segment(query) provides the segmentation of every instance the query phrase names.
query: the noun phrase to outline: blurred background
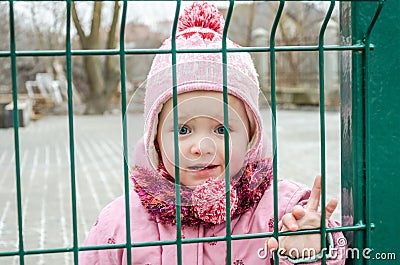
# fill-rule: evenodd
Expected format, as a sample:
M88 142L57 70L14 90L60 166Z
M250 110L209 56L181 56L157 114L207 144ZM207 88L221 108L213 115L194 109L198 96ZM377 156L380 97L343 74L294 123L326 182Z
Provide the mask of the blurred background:
M22 99L27 99L32 106L33 119L38 119L41 115L66 113L66 67L65 56L22 56L17 59L18 83L18 90ZM80 114L99 114L119 108L120 103L119 56L73 56L73 82L75 111ZM66 7L64 2L15 2L15 21L16 47L18 51L47 50L65 50ZM319 86L318 79L318 52L280 52L276 54L277 102L281 107L312 106L318 105ZM73 4L72 15L72 49L118 49L121 12L120 2L78 2ZM175 2L147 2L142 3L128 2L128 15L124 40L126 49L135 49L158 48L171 33L175 7ZM277 30L276 46L295 46L316 45L321 24L326 12L327 5L322 2L287 2ZM277 10L278 2L238 2L235 6L229 29L228 37L240 45L248 47L269 47L270 30ZM136 89L145 80L154 55L126 55L126 70L128 97L132 95ZM338 52L325 52L326 107L337 109L339 104ZM258 72L262 91L269 100L269 78L269 53L253 53L252 55ZM11 85L10 58L0 57L0 101L4 104L10 101ZM4 19L0 26L0 51L9 51L9 24L8 3L0 2L0 16ZM339 37L338 13L336 9L325 33L325 44L339 44ZM216 3L223 14L227 12L226 3ZM182 8L190 3L183 2Z
M154 55L126 55L126 78L128 113L123 116L128 125L128 157L123 156L119 57L115 55L103 56L72 56L74 125L72 150L68 121L66 70L66 56L37 56L25 55L17 57L17 72L19 124L19 142L22 216L25 249L39 249L71 246L73 238L72 223L72 209L76 206L78 239L81 244L102 208L124 192L124 178L123 163L126 158L129 166L133 164L131 157L135 144L143 133L143 86ZM276 90L278 113L275 122L278 134L278 177L294 180L311 186L315 176L321 173L321 137L320 133L318 52L280 52L276 54ZM11 89L12 78L10 56L9 3L0 2L0 115L0 251L18 251L16 170ZM14 3L16 50L21 53L29 51L65 51L66 25L66 2L18 2ZM71 34L72 50L118 49L121 14L121 2L77 2L73 4ZM125 49L157 49L170 34L175 10L175 2L129 2L125 38ZM340 132L339 97L339 52L325 52L325 69L326 144L327 198L340 197ZM321 2L287 2L277 31L276 46L317 46L319 31L328 6ZM236 2L229 30L228 37L240 45L248 47L268 47L271 28L279 2ZM271 124L270 111L266 103L270 98L269 53L251 53L259 75L262 93L263 116ZM73 253L57 253L44 255L28 255L25 259L27 264L72 264ZM325 33L325 44L339 44L338 12L336 8ZM18 264L18 256L1 258L0 264ZM223 15L227 12L227 3L216 2ZM341 220L340 205L334 216L335 220ZM75 179L76 191L72 191L71 174ZM71 153L74 157L75 168L71 168ZM182 2L182 9L190 2Z

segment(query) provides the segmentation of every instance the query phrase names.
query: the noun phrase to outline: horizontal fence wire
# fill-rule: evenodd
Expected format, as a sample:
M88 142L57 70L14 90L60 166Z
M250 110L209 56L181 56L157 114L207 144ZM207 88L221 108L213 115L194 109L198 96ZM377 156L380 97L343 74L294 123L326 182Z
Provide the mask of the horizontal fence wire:
M222 241L227 243L226 264L231 264L231 241L248 239L298 235L320 233L322 249L326 246L325 235L330 232L345 231L365 231L369 240L368 232L371 228L369 213L370 204L368 199L371 191L370 184L367 179L365 192L366 196L366 222L350 226L343 226L332 228L326 228L324 211L322 211L321 228L288 232L280 232L278 228L278 196L277 146L276 87L276 52L310 52L317 51L319 55L319 78L320 104L321 168L322 185L321 204L325 206L326 198L325 124L324 93L325 89L324 78L324 52L329 51L359 51L365 53L364 68L364 80L368 80L370 50L374 48L370 41L370 35L382 9L384 1L380 0L365 0L361 2L377 2L378 6L361 42L351 45L324 45L324 34L336 3L342 1L324 0L330 4L321 27L318 40L318 45L302 46L275 46L275 37L285 3L298 0L274 0L270 2L279 2L279 6L272 26L269 45L264 47L253 47L227 48L226 42L230 19L236 1L230 0L223 35L221 49L177 49L175 39L177 29L178 17L181 11L181 0L169 0L176 3L175 15L172 30L171 49L126 49L124 39L127 9L129 0L123 0L121 25L120 30L120 45L119 49L71 50L71 14L72 0L66 0L66 35L65 50L20 51L16 49L16 40L14 24L14 3L27 1L0 0L0 2L9 2L10 51L0 51L0 57L9 57L11 61L13 114L16 195L18 219L18 251L0 252L0 257L19 256L19 264L25 264L25 255L31 255L57 253L73 253L74 264L78 264L79 251L126 248L128 264L132 264L134 259L131 252L132 247L139 247L170 245L176 245L177 257L177 263L182 265L182 245L186 244ZM221 53L223 66L224 127L228 128L227 62L227 54L236 52L269 52L270 58L270 65L271 107L273 119L272 130L272 143L274 152L273 163L274 232L236 235L231 235L230 210L230 189L229 162L225 161L226 214L227 218L226 235L222 236L186 239L182 237L179 164L177 91L176 68L176 58L179 53ZM22 209L19 131L18 100L17 67L17 58L29 56L62 56L66 57L67 75L68 109L69 149L70 167L71 203L73 243L71 247L44 249L26 249L24 245ZM90 246L83 246L78 242L77 199L75 168L75 157L72 73L72 58L76 56L87 56L91 55L119 55L120 63L123 154L121 158L124 162L124 184L126 227L126 244ZM169 240L150 242L131 242L129 190L130 186L128 162L124 159L128 156L127 123L125 115L126 111L126 91L125 60L126 56L141 54L172 54L172 60L174 123L174 129L176 202L176 240ZM225 129L225 158L229 153L229 135ZM366 119L369 118L368 104L366 104ZM275 252L275 265L279 262ZM368 93L368 82L364 82ZM325 252L322 263L326 262Z
M65 248L53 248L45 249L25 250L23 255L35 255L39 254L60 253L73 252L73 247L67 247ZM162 241L136 242L132 242L130 246L137 248L154 246L173 245L177 245L177 240L164 240ZM225 236L214 236L212 237L193 238L185 239L181 240L182 244L204 243L208 242L223 241L227 241ZM364 231L368 227L364 224L359 224L352 226L345 226L330 228L325 228L326 232L335 232L358 231ZM265 238L274 236L274 232L268 232L264 233L245 234L239 235L231 235L232 241L239 240L248 239ZM111 249L117 249L126 248L126 244L114 244L112 245L81 246L77 248L80 251L100 250ZM307 230L289 231L281 232L277 232L278 236L289 236L309 234L321 233L321 229L309 229ZM19 251L11 251L9 252L0 252L0 257L10 256L14 256L18 255Z
M66 51L60 50L55 50L53 51L50 50L46 51L16 51L14 56L17 57L46 56L66 56ZM76 56L99 55L120 55L120 49L102 49L96 50L72 50L70 55ZM321 50L319 46L309 45L311 46L278 46L274 47L274 52L313 52ZM321 48L325 51L365 51L365 44L361 43L347 46L337 45L326 45ZM127 55L163 54L172 54L172 49L127 49L123 52ZM271 52L271 47L252 47L230 48L226 48L227 53L242 52ZM221 53L223 49L176 49L175 53ZM12 53L5 51L0 51L0 57L10 57ZM373 45L370 43L370 49L373 49Z

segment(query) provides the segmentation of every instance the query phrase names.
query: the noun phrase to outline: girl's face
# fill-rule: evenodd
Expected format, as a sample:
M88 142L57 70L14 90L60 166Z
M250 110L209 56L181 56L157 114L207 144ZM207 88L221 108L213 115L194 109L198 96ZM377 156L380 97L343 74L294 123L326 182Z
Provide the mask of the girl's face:
M209 178L225 178L225 170L224 122L222 93L218 92L194 91L178 95L178 134L179 156L180 179L182 184L191 187L199 185ZM246 157L250 135L250 127L244 104L234 96L228 95L229 139L229 146L230 154L229 158L230 174L231 177L238 173L244 165ZM173 113L173 107L172 98L164 104L164 105L159 115L159 119L156 138L161 152L161 157L166 169L171 176L175 176L174 130Z

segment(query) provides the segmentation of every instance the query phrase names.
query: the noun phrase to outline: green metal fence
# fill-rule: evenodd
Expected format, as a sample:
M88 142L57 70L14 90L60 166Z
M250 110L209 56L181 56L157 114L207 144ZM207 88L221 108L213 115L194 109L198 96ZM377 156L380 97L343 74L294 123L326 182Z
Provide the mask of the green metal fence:
M164 245L176 245L177 257L177 264L181 264L182 244L217 241L227 241L226 264L231 264L231 242L235 240L255 238L277 237L283 235L294 235L308 233L320 233L324 240L326 232L339 231L346 232L354 247L361 249L368 247L389 251L397 250L395 245L396 239L394 234L388 237L394 241L383 240L385 234L397 224L384 209L378 210L380 202L373 189L385 190L385 186L379 183L377 176L380 167L387 167L383 174L390 185L399 185L393 173L396 157L380 162L374 161L373 152L382 141L370 138L384 131L374 131L373 125L381 126L383 122L378 113L381 109L376 109L372 104L374 99L379 99L380 79L371 85L370 73L379 64L384 64L378 55L387 55L374 41L382 45L381 36L384 41L390 42L384 30L393 22L394 28L394 44L385 44L385 47L398 47L399 29L394 25L399 25L398 13L394 11L382 19L381 10L386 5L400 12L399 4L394 0L389 0L386 4L384 0L356 1L331 1L319 33L318 44L309 46L277 46L275 42L277 29L287 1L280 0L278 9L270 33L269 46L260 47L226 48L226 38L235 2L230 0L223 35L222 49L212 50L177 50L173 37L171 50L161 51L154 49L126 49L124 40L128 1L123 1L119 48L112 50L71 50L71 0L66 0L66 37L64 50L20 51L16 48L16 35L14 25L14 0L8 0L9 9L10 51L0 51L0 57L11 59L12 81L12 95L14 106L18 104L17 59L26 56L65 56L67 64L69 140L72 227L73 243L70 247L46 249L27 249L24 244L23 226L24 228L21 187L19 117L17 107L13 109L14 127L15 178L18 219L18 251L0 252L0 264L5 257L19 256L19 264L25 264L26 256L53 253L73 253L74 264L78 264L79 251L113 248L126 248L129 265L133 259L130 250L133 247ZM102 55L115 55L120 57L121 81L121 109L124 114L127 108L126 95L125 58L130 55L166 53L172 54L171 65L175 65L177 53L206 52L222 52L224 91L224 102L227 103L227 79L226 72L227 52L263 52L269 54L270 70L271 106L273 116L276 120L277 107L276 96L276 54L280 52L318 52L319 64L319 88L320 102L319 107L321 148L320 153L322 184L321 204L326 205L325 94L324 68L329 62L324 62L324 54L328 52L351 53L351 56L342 60L342 84L341 91L342 129L347 126L350 118L350 130L342 130L342 172L343 193L353 200L343 202L342 213L354 218L352 223L341 227L325 229L325 212L322 210L321 229L292 232L278 232L277 155L274 155L273 165L274 171L274 232L270 233L239 235L231 235L229 207L230 203L230 185L226 185L227 222L226 229L226 236L208 238L184 239L181 232L180 207L176 207L177 223L176 240L143 243L131 242L129 196L130 182L128 172L128 165L124 157L128 157L128 142L126 118L121 117L122 128L124 171L124 182L126 209L126 244L98 246L84 246L78 241L77 202L75 155L72 74L72 57L77 56ZM341 45L324 45L325 30L336 5L340 5L343 42ZM398 89L398 75L393 68L388 69L383 67L391 76L385 84ZM172 37L176 34L178 16L181 10L181 0L176 2L175 19L173 24ZM388 92L381 104L389 103L399 110L395 105L393 100L399 93ZM393 151L399 150L399 141L385 140L386 147ZM272 138L273 150L279 151L276 128L273 123ZM173 66L174 106L177 102L176 85L176 70ZM394 197L395 191L392 187L383 201L388 204ZM373 37L374 25L381 20L386 24L380 26L380 32L375 33L378 38ZM361 257L352 261L358 264L366 264L372 261ZM229 153L228 135L225 135L225 153ZM179 185L176 185L177 205L180 205ZM383 107L391 120L400 116L390 116L391 110ZM225 125L227 125L227 104L224 104ZM229 183L229 164L227 162L226 183ZM175 130L175 151L177 146L177 124ZM322 248L326 247L326 241L321 239ZM400 60L398 54L394 59L398 65ZM177 172L176 182L179 183L179 169ZM174 117L177 118L177 108L174 108ZM379 50L378 54L371 54L374 49ZM379 230L379 235L373 233L373 229ZM387 137L393 137L391 133L386 133ZM383 68L376 68L378 72ZM395 55L396 50L391 48Z

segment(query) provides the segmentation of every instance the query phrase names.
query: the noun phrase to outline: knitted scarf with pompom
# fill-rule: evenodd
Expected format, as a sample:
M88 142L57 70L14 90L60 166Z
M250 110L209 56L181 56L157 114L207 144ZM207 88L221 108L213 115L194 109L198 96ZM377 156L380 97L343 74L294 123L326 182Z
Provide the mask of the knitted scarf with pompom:
M134 189L139 196L142 204L156 222L174 224L176 224L175 181L167 172L161 162L157 172L141 167L133 167L130 173L130 177L134 183ZM181 222L183 226L193 226L201 224L208 226L221 223L226 220L225 195L225 180L217 181L209 179L205 183L194 189L181 185ZM239 173L232 177L231 184L231 217L233 218L245 212L253 206L257 204L265 192L271 184L273 174L272 169L271 159L265 159L255 163L248 164ZM208 194L218 194L215 190L220 190L218 198L204 200L207 196L198 192L206 193L208 188Z

